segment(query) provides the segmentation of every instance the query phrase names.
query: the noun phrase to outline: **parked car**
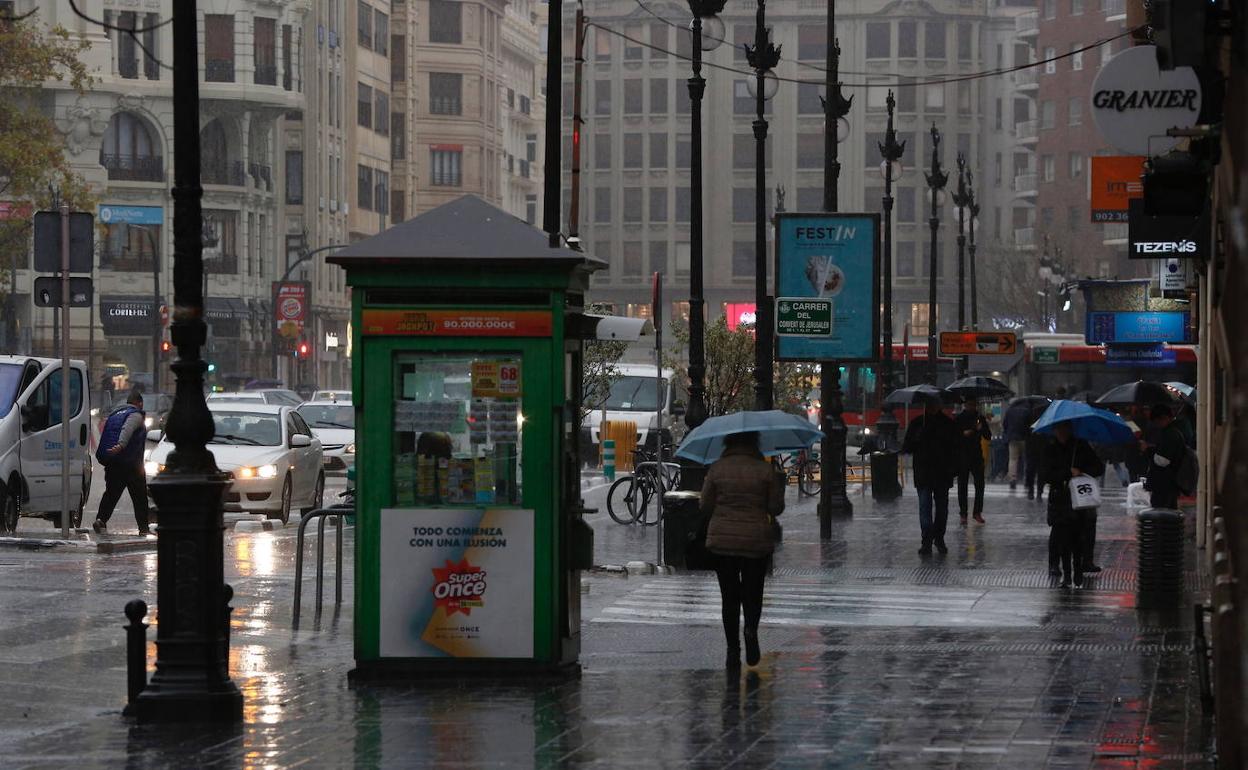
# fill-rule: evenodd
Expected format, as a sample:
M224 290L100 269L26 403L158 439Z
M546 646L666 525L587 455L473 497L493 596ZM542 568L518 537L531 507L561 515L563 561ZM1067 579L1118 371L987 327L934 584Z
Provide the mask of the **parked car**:
M299 406L304 401L296 392L286 389L272 388L274 389L259 389L228 392L211 393L206 397L212 401L232 401L256 403L264 403L274 405Z
M225 510L264 514L269 518L287 522L292 506L305 513L323 505L325 475L322 468L322 445L294 407L213 400L207 406L214 419L215 436L209 446L219 468L231 475L231 484L225 496ZM157 441L144 466L149 479L160 471L174 445L159 431L152 431Z
M350 403L352 400L352 392L349 390L316 390L308 402L318 402L322 401L337 402L345 402Z
M312 430L314 435L321 441L323 450L323 467L327 474L336 475L345 475L350 467L354 467L355 451L355 416L354 409L350 401L309 401L296 409Z
M0 529L10 533L16 530L19 516L43 517L59 527L61 506L62 388L61 359L0 355ZM92 471L90 455L90 403L86 365L83 361L70 360L70 394L69 471L71 483L70 519L72 527L80 526L84 507L90 490Z

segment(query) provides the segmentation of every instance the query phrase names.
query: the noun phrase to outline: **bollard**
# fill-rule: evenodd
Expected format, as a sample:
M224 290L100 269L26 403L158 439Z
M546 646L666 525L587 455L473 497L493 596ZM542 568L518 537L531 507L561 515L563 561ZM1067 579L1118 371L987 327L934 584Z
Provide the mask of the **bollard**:
M231 626L231 620L232 608L230 604L234 594L232 586L225 584L223 588L223 636L227 650L229 646Z
M603 453L603 465L604 475L608 481L614 481L615 477L616 464L615 447L615 441L610 439L605 439L602 441Z
M148 624L142 622L148 609L144 601L136 599L125 604L124 613L130 622L126 627L126 650L128 703L132 704L147 685L146 668L146 631Z
M1137 514L1137 532L1138 550L1137 575L1138 608L1171 608L1177 606L1183 594L1184 572L1183 518L1181 512L1167 509L1150 508Z

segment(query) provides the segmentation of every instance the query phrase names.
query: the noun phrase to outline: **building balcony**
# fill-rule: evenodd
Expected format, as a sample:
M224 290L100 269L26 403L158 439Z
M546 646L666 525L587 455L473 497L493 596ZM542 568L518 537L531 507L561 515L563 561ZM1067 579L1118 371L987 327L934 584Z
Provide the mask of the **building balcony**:
M1038 67L1030 67L1030 68L1019 70L1013 73L1015 86L1020 90L1025 91L1038 90Z
M226 161L222 162L204 162L201 166L201 183L206 184L234 186L244 186L246 177L244 164L240 161Z
M462 115L462 100L458 97L431 97L429 100L429 112L433 115Z
M1014 190L1016 195L1024 197L1035 197L1038 192L1038 176L1034 173L1017 174L1014 179Z
M204 78L205 82L210 82L231 83L235 82L235 65L233 60L225 59L206 59L204 69Z
M1024 143L1034 143L1038 141L1038 122L1034 120L1022 121L1015 124L1015 130L1017 141Z
M203 258L204 273L216 275L238 275L238 259L237 255L231 254L226 254L214 256L205 251Z
M109 181L132 181L161 182L165 180L165 174L163 164L163 158L159 156L143 156L105 154L101 155L101 165L107 170Z
M256 64L254 72L254 83L258 85L268 85L272 86L277 84L277 68L276 64Z
M1033 250L1036 245L1036 236L1034 227L1026 227L1024 228L1016 228L1014 231L1014 245L1021 250Z
M100 251L100 268L103 269L124 272L136 272L152 274L155 266L153 256L149 253L136 253L128 249L116 250L105 250Z
M263 186L267 191L272 192L273 187L272 180L272 175L270 166L253 162L248 164L248 173L252 178L254 186L258 188Z
M1015 17L1015 34L1019 37L1025 38L1034 36L1038 34L1038 12L1033 11ZM1119 4L1124 0L1118 0Z
M1121 17L1125 18L1126 8L1125 10L1126 0L1103 0L1103 9L1108 21L1117 17Z
M119 58L117 62L117 73L119 77L126 79L137 79L139 76L139 64L137 56L128 58Z

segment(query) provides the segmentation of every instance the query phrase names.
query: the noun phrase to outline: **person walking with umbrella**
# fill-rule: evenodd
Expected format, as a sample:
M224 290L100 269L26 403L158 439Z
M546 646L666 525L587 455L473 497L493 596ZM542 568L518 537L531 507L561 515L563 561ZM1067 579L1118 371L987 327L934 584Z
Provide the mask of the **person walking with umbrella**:
M968 523L969 483L973 478L975 495L973 513L975 521L980 524L986 523L982 515L985 483L984 459L981 440L991 440L991 431L987 420L979 410L978 399L969 395L954 421L958 434L958 455L959 465L957 479L960 522L964 528Z
M1024 470L1026 442L1030 432L1030 425L1033 420L1032 407L1026 398L1019 398L1011 402L1004 415L1002 428L1009 447L1009 482L1011 490L1015 490Z
M757 665L761 656L758 634L762 608L764 584L769 559L774 549L774 518L784 511L785 480L760 453L759 433L751 431L730 434L723 438L723 453L710 467L701 492L701 507L710 516L706 538L706 548L717 556L716 574L721 593L722 621L727 644L726 664L730 668L740 667L740 647L739 622L744 613L744 635L747 665Z
M1040 475L1043 482L1049 484L1048 518L1056 545L1062 573L1061 587L1066 588L1073 584L1079 588L1083 585L1087 550L1085 541L1092 509L1074 509L1068 483L1073 478L1084 477L1099 478L1104 472L1104 465L1087 441L1075 437L1072 424L1068 421L1054 423L1052 430L1055 439L1046 446Z
M946 531L950 488L957 471L957 449L960 445L958 432L953 420L943 412L939 398L928 397L924 401L924 412L913 420L908 427L903 442L902 452L913 456L913 476L919 499L919 516L921 532L921 545L917 553L923 556L931 555L933 545L940 554L946 554L948 550L944 538Z
M1180 490L1177 478L1177 471L1186 454L1186 442L1180 429L1175 423L1171 406L1165 402L1152 406L1150 416L1154 431L1154 443L1147 444L1145 450L1149 460L1146 482L1150 495L1150 505L1155 508L1177 509Z

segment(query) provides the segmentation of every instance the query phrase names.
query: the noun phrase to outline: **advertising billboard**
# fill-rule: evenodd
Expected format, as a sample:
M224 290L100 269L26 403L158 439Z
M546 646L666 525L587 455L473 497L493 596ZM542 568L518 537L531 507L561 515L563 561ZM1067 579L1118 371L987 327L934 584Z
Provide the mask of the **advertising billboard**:
M878 277L880 216L873 213L785 213L777 215L776 272L777 320L784 322L784 333L777 337L776 359L790 361L874 361L878 358L879 320L879 282Z
M1143 195L1142 177L1145 156L1093 156L1090 160L1090 201L1091 221L1095 223L1128 222L1128 202Z

